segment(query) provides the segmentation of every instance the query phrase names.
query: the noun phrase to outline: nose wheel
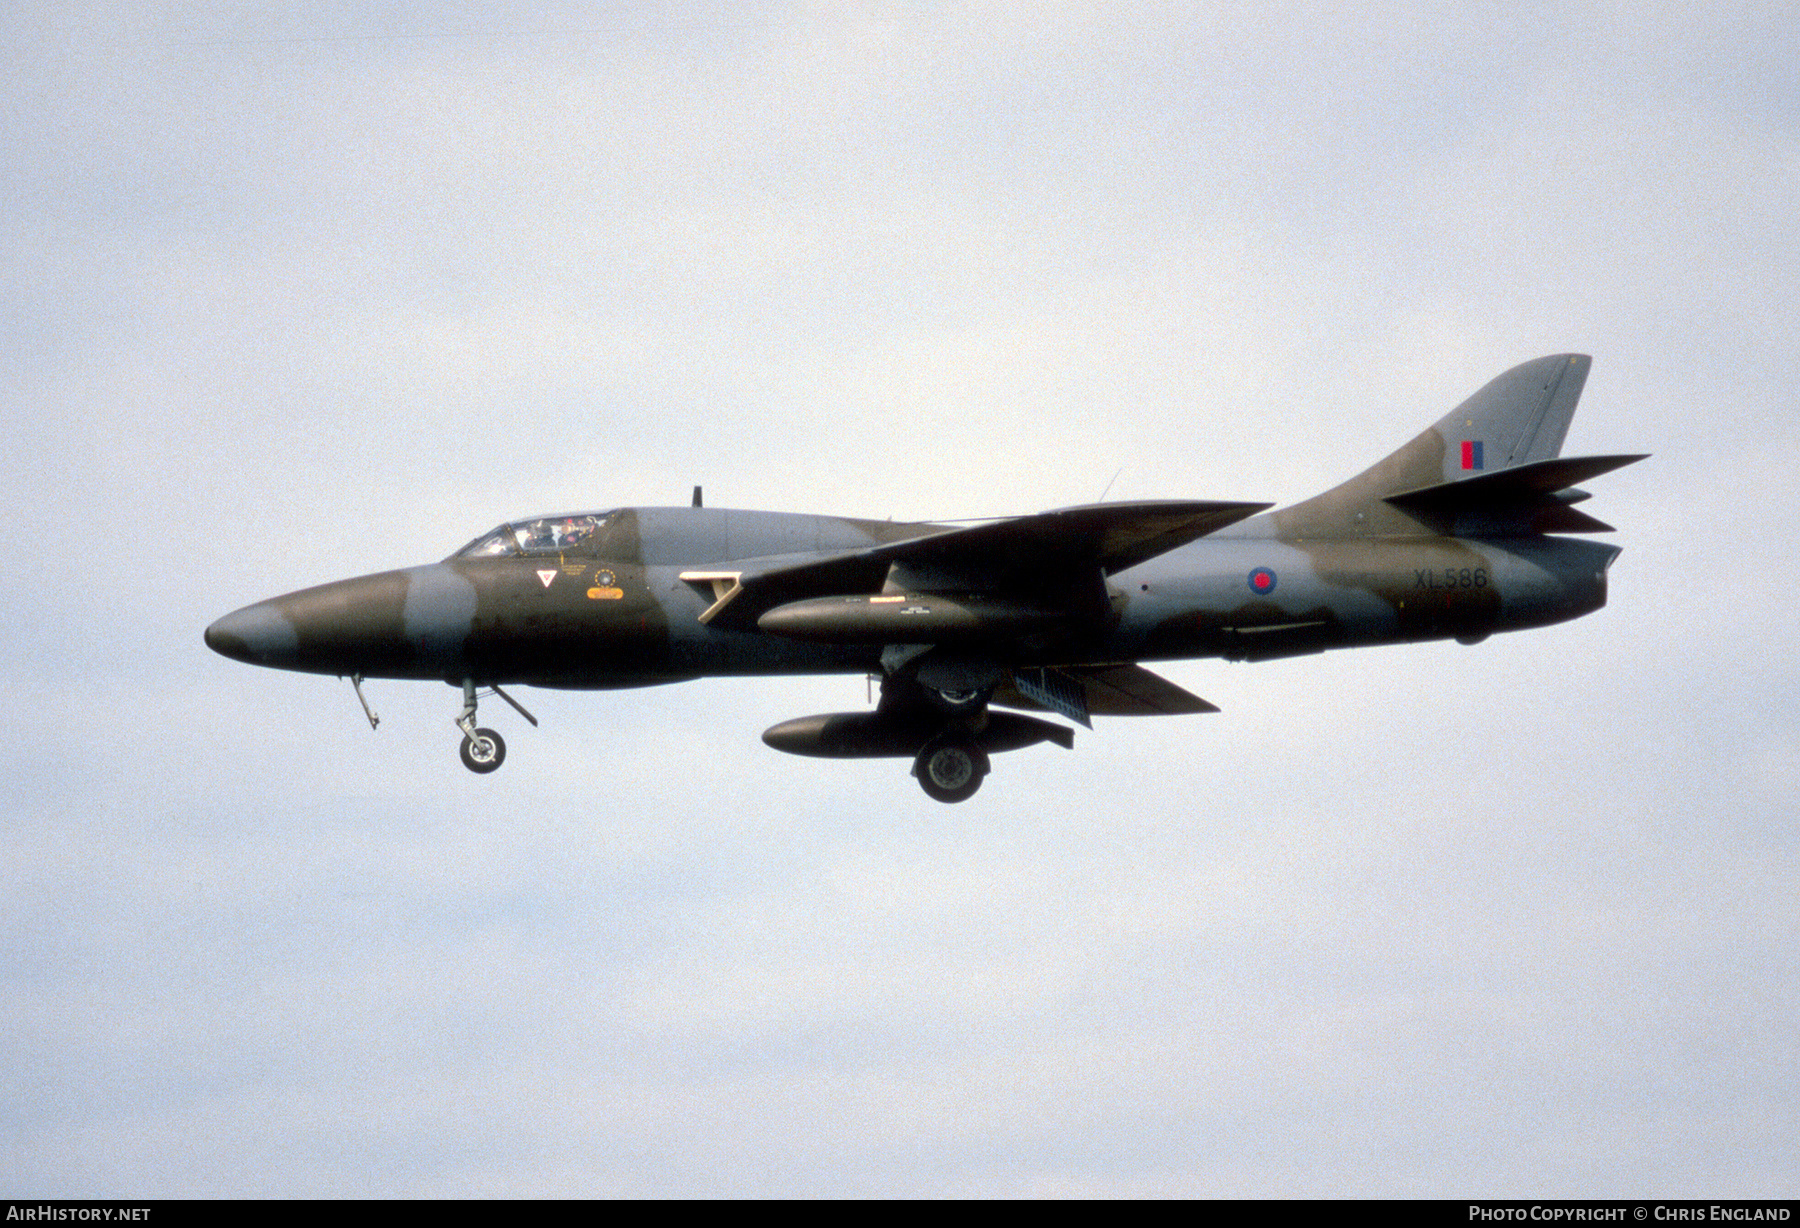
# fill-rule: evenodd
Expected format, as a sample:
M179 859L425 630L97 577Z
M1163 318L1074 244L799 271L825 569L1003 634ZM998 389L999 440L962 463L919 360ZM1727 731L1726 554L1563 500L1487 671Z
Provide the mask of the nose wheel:
M503 764L506 753L505 741L495 730L477 727L471 735L466 735L461 743L460 754L463 763L470 771L480 774L492 773Z

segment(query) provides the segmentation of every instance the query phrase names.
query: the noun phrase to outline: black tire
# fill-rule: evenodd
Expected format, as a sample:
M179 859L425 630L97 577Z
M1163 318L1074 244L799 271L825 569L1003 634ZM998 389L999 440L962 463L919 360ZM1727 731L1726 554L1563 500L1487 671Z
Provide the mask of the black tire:
M915 759L914 771L924 792L934 800L945 803L954 803L966 800L977 792L988 769L987 756L972 746L959 740L944 740L927 745Z
M506 751L505 742L495 730L479 727L475 732L475 740L465 736L460 751L462 762L473 773L484 774L497 770L504 762Z

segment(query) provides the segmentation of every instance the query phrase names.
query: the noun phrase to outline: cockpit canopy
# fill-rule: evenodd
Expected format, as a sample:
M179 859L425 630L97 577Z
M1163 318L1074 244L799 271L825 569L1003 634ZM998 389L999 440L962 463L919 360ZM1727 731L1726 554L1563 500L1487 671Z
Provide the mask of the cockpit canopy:
M526 555L575 554L588 555L596 553L604 531L614 512L550 516L518 521L504 524L476 539L458 551L451 557L493 557Z

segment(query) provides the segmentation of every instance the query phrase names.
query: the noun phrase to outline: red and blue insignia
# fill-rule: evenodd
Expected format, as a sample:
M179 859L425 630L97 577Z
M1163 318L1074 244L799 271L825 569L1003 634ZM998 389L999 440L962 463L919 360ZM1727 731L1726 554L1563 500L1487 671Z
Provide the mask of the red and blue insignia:
M1477 440L1464 440L1461 444L1461 469L1465 471L1477 471L1484 469L1483 446L1483 441Z
M1270 569L1266 567L1257 567L1248 574L1248 583L1250 590L1258 595L1266 595L1273 592L1277 583L1276 574Z

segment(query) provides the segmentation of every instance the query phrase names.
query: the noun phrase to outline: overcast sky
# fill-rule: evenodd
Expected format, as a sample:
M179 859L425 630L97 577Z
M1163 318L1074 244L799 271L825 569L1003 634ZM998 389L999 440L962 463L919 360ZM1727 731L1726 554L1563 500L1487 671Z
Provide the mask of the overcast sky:
M1795 814L1800 766L1794 599L1800 28L1789 3L1244 5L1027 3L282 5L193 1L0 10L0 453L10 548L0 553L9 764L0 801L0 1193L7 1196L560 1195L1793 1195L1800 1066ZM637 693L520 692L543 726L483 707L512 746L504 771L477 778L459 766L449 687L374 681L375 734L343 681L248 668L204 649L205 624L237 606L320 581L438 559L499 520L550 510L684 502L914 519L1036 512L1109 496L1296 501L1362 469L1511 364L1561 350L1596 356L1565 451L1656 454L1589 487L1621 546L1608 609L1537 633L1256 664L1176 663L1166 673L1224 710L1208 717L1100 721L1075 744L1008 754L969 804L932 804L898 762L830 763L777 755L757 735L781 719L865 704L861 678L711 681Z

